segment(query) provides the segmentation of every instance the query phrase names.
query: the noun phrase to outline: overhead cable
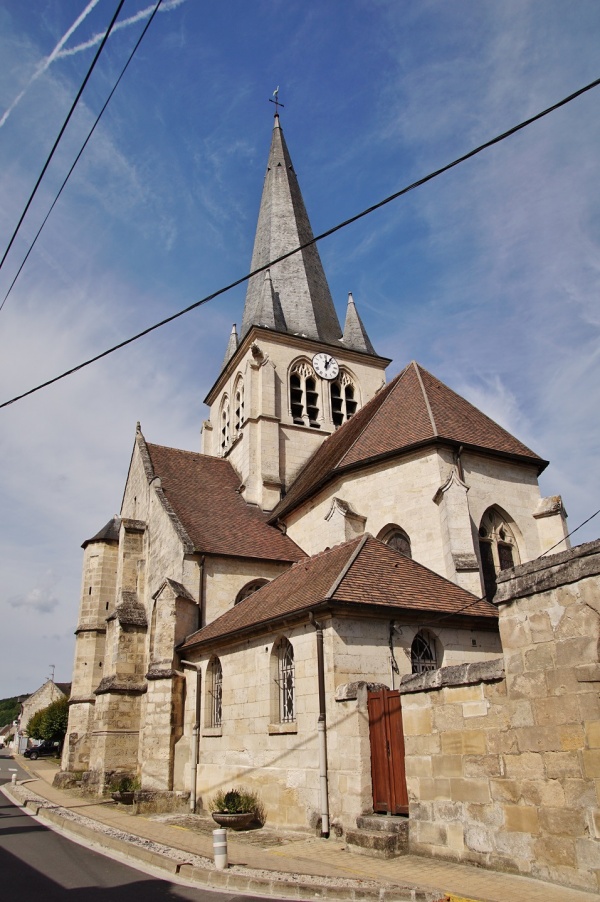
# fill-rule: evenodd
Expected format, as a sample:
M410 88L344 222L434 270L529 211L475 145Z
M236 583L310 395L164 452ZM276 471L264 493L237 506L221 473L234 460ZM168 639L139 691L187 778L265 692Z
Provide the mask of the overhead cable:
M62 183L27 252L16 273L0 306L1 311L33 249L45 225L61 195L70 177L83 153L108 105L156 14L163 0L158 0L138 39L97 117L73 163Z
M277 264L321 240L335 233L455 167L507 138L572 101L600 84L599 78L549 107L447 164L394 193L382 200L296 247L177 312L70 369L5 402L0 403L0 410L63 379L100 360L216 298L245 282L254 276L271 268Z
M107 30L101 42L80 88L50 152L12 235L0 262L1 269L12 246L44 176L81 96L104 47L120 12L125 0L120 0Z

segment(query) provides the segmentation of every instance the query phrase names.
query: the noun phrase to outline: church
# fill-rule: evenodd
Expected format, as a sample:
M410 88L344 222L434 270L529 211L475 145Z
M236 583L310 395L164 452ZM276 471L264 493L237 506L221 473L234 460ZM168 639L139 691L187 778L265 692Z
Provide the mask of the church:
M102 794L118 774L132 776L163 810L206 810L215 791L241 785L259 794L271 825L345 832L366 812L401 814L408 812L398 688L402 675L497 659L502 652L494 596L499 572L532 560L551 547L568 548L561 496L541 497L537 479L548 463L413 360L389 383L384 372L391 361L375 352L351 293L341 328L279 119L276 114L259 214L241 329L232 328L221 370L205 399L209 409L199 453L152 444L138 424L120 514L86 542L68 731L62 762L63 773L83 772L87 791Z

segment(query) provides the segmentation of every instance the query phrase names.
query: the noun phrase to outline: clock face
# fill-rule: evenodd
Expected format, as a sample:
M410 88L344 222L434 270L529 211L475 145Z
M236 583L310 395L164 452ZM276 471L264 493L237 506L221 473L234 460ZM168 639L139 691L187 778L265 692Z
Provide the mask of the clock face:
M339 365L336 359L328 353L323 352L316 354L313 358L313 365L317 374L323 378L328 380L332 380L336 378L339 372Z

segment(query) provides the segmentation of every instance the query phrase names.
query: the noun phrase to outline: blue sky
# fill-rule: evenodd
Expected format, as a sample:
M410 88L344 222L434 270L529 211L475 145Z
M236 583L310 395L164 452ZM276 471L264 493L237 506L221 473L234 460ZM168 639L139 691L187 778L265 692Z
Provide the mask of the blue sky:
M0 315L0 401L20 393L245 274L249 264L272 123L271 92L280 84L282 122L315 233L322 231L599 77L600 6L596 1L458 0L290 0L210 2L165 0ZM321 255L341 318L351 290L378 353L393 358L389 377L414 358L552 462L541 480L544 494L562 493L572 529L599 507L600 311L600 88L501 144L320 244ZM232 322L241 322L244 290L240 288L67 380L0 412L0 454L2 460L0 698L39 687L55 664L58 681L70 680L80 586L81 544L119 510L137 420L150 441L197 451L206 410L201 402L219 370ZM117 3L113 0L0 0L0 249L4 249ZM0 277L0 300L145 21L145 0L126 0L119 29L111 38ZM587 541L600 535L598 517L573 540Z

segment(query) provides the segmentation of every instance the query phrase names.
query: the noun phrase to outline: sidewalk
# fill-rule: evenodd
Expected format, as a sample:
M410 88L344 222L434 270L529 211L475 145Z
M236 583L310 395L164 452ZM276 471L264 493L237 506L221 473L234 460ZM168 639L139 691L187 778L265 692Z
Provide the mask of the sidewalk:
M200 886L232 891L299 899L358 900L367 902L503 902L599 902L597 893L578 891L530 879L412 855L389 860L375 859L353 853L340 840L286 834L284 842L268 842L275 832L254 832L246 839L228 832L229 870L220 872L213 868L212 831L204 833L166 823L161 819L131 815L124 806L117 806L111 801L92 801L69 791L55 789L51 784L57 769L56 762L44 758L31 763L18 756L18 763L31 773L32 779L21 784L5 786L7 794L59 830L137 861L166 871L166 878L177 876Z

